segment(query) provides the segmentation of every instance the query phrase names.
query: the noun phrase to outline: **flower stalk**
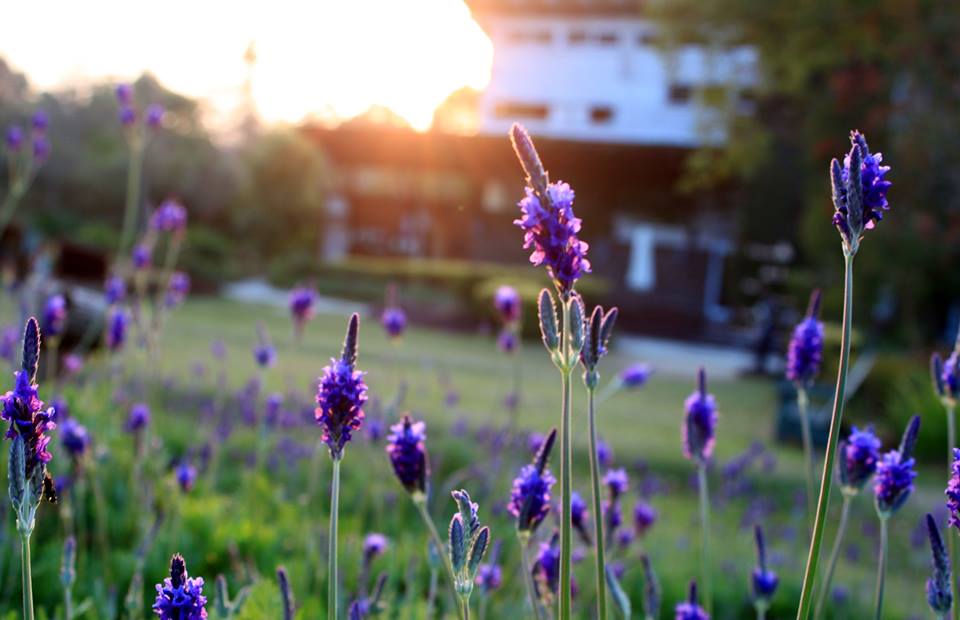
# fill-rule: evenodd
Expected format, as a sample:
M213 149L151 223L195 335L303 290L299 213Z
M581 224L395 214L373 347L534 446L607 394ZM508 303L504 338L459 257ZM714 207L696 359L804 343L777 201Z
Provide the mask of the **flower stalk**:
M337 620L338 614L338 575L337 552L339 496L340 484L340 457L334 457L333 462L331 490L331 499L329 533L328 560L328 620Z

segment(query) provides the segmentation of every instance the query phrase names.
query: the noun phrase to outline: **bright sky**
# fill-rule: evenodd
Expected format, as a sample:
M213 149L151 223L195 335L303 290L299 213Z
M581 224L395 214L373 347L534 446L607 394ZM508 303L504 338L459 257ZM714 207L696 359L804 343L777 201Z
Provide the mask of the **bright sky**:
M268 121L299 121L308 115L350 117L376 104L388 107L419 129L428 127L435 107L461 86L484 87L489 80L492 46L461 0L172 0L159 3L128 0L100 0L41 2L0 0L0 54L16 69L26 73L36 88L46 89L104 78L128 81L148 70L171 90L207 100L215 117L235 109L246 73L242 55L250 42L255 41L257 62L254 73L254 97L261 116Z

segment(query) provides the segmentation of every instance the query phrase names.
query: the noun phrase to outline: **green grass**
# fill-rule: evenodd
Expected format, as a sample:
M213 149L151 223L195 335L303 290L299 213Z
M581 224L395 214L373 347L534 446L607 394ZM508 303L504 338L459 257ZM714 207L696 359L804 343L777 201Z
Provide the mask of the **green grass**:
M286 311L201 298L176 311L167 323L160 366L147 365L138 351L126 359L127 397L145 389L153 407L151 454L146 479L166 517L146 559L144 610L172 552L183 552L192 574L206 577L212 604L214 576L225 574L232 592L250 584L254 593L239 618L279 618L279 597L273 572L280 563L289 569L301 619L324 617L329 458L322 454L318 497L304 502L309 457L273 473L252 473L245 464L257 441L269 441L268 452L284 457L275 433L263 436L240 424L222 450L216 486L203 477L188 495L178 492L168 464L185 454L196 454L211 432L200 412L215 392L220 365L210 354L210 342L221 338L229 351L223 367L231 395L255 373L251 352L256 321L264 322L279 350L279 365L265 374L266 392L295 387L305 395L329 358L338 353L347 317L320 315L310 323L302 346L293 346ZM463 486L479 501L481 518L503 542L504 586L487 603L487 617L523 618L524 591L518 574L519 558L513 527L503 508L515 470L528 458L523 440L497 460L474 434L479 427L503 427L509 422L502 402L513 381L514 366L496 350L492 337L412 328L399 344L389 343L374 317L365 317L361 325L359 363L377 400L390 402L402 380L407 386L404 408L427 421L433 476L432 513L442 532L455 509L448 490ZM669 489L651 500L661 516L646 538L610 555L626 564L624 585L639 616L643 591L638 558L641 546L651 555L664 589L663 618L672 617L672 605L683 595L688 580L699 575L696 495L689 482L694 470L681 456L679 431L684 398L694 389L691 379L655 375L641 391L618 393L599 408L600 435L613 447L617 466L627 467L635 487L624 503L624 520L629 523L640 477L638 459ZM110 588L126 593L143 522L155 509L133 500L131 438L121 431L127 405L113 405L108 364L92 358L81 380L62 387L73 414L97 437L96 464L86 468L105 487L108 546L105 556L94 535L95 513L89 492L78 514L82 529L75 600L90 602L83 618L106 618ZM348 446L344 459L340 533L341 594L355 592L362 538L371 531L385 532L393 543L372 569L389 573L386 618L423 618L430 571L425 559L426 535L410 502L394 479L382 447L359 439ZM721 466L759 440L776 455L776 470L765 473L756 465L745 475L774 513L765 523L772 554L782 582L769 618L793 618L808 543L802 499L803 469L798 448L772 444L776 393L768 380L709 381L721 410L716 457ZM944 473L940 468L921 471L919 492L891 522L892 551L885 618L926 615L923 589L929 562L925 546L915 549L908 542L922 512L941 503ZM711 474L714 516L716 618L751 618L747 579L754 560L751 529L741 525L750 502L742 498L722 500L719 466ZM523 395L518 429L545 432L559 421L559 377L539 342L527 342L522 352ZM836 582L850 589L850 600L831 617L860 618L871 613L876 548L862 533L862 524L876 522L868 497L860 497L855 508L847 540L860 548L859 562L840 564ZM56 507L43 506L34 538L34 576L37 605L51 617L60 603L59 558L65 525ZM0 552L0 616L16 617L20 602L12 519L8 519ZM578 376L574 392L575 488L586 498L589 484L584 390ZM589 550L574 572L581 590L574 607L581 618L592 617L592 557ZM315 426L280 431L285 440L312 449L320 434ZM600 364L607 379L630 361L614 353ZM65 474L70 462L58 447L51 469ZM441 571L438 604L453 618ZM458 406L445 405L448 388L460 394ZM461 420L468 421L469 435L455 434ZM538 536L548 538L553 521L545 522ZM43 383L40 396L51 398L51 386ZM238 404L230 402L232 417L239 418ZM197 361L206 365L206 373L196 373ZM173 381L142 381L163 376Z

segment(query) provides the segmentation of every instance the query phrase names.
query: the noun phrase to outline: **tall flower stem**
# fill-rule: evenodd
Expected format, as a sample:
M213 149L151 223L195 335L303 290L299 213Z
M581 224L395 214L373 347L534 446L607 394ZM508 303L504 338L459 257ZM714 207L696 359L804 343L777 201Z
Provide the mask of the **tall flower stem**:
M701 460L697 467L701 532L701 564L704 605L708 615L712 616L713 612L712 586L710 552L710 512L707 476L706 462Z
M455 599L459 599L459 595L456 593L454 574L449 555L444 551L445 547L433 521L429 514L427 508L425 495L420 494L413 497L413 502L426 526L431 539L438 553L443 559L444 564L450 589L453 594Z
M594 536L596 552L596 585L598 616L599 620L606 620L606 592L605 559L601 495L601 484L597 454L597 436L595 416L595 388L587 388L588 402L589 443L590 457L591 479L593 501L594 525Z
M542 620L540 605L536 593L533 581L532 569L528 555L528 549L530 536L528 532L518 532L518 538L520 546L521 558L521 563L524 583L534 614L535 620Z
M880 549L878 567L876 593L875 616L875 620L881 620L884 591L888 544L888 517L880 516Z
M571 359L571 322L570 299L562 299L562 330L561 334L563 367L561 367L562 389L562 399L560 449L561 473L561 550L559 586L559 620L570 620L572 604L571 587L572 530L571 499L572 456L570 432L571 420L571 377L574 363Z
M463 597L459 597L461 615L464 620L470 620L470 612L469 601L467 597Z
M23 602L23 610L24 620L34 620L34 614L32 584L31 562L30 549L30 532L20 531L21 551L22 584Z
M850 354L853 302L853 255L845 250L844 300L841 339L841 347L837 383L825 457L813 534L811 540L797 615L797 620L806 620L810 614L813 590L815 583L832 483L833 471L842 418Z
M836 533L833 547L828 562L828 566L818 595L815 609L814 618L821 618L827 601L829 597L833 579L848 521L851 503L854 496L852 493L843 492L841 515Z
M130 152L126 192L126 199L121 238L117 251L116 264L120 264L129 248L136 229L137 211L139 207L143 152L142 146L133 143L130 147Z
M955 404L949 404L945 406L945 411L947 419L947 436L948 440L947 459L948 476L952 473L953 450L956 446L956 409ZM951 578L950 582L952 598L955 604L951 606L951 617L955 620L960 620L960 599L958 599L958 591L956 578ZM956 553L957 549L956 541L954 536L947 535L948 551L951 566L955 567L954 570L959 566Z
M798 382L797 387L797 399L798 411L801 423L801 430L805 461L807 512L808 521L812 521L815 510L814 500L815 494L815 468L809 409L809 398L806 388Z
M337 620L338 602L338 574L337 553L338 519L340 479L340 457L333 457L331 495L328 558L328 620Z

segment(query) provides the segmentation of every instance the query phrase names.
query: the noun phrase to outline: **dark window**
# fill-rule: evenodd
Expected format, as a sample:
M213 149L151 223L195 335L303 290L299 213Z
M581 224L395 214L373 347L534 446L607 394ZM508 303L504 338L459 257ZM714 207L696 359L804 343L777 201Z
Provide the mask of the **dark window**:
M505 102L496 104L494 112L497 117L513 119L517 118L534 119L545 119L548 114L548 107L545 105L510 102Z
M655 46L658 42L658 38L655 33L650 31L642 32L637 35L637 41L638 45L645 46Z
M613 118L613 111L611 107L607 106L593 106L590 110L590 118L593 123L598 124L602 124L609 123Z
M669 88L668 97L671 103L679 105L689 103L692 97L692 87L686 84L671 84Z

